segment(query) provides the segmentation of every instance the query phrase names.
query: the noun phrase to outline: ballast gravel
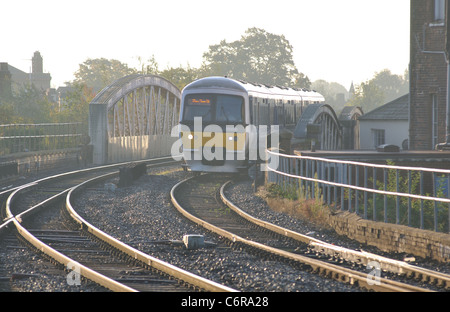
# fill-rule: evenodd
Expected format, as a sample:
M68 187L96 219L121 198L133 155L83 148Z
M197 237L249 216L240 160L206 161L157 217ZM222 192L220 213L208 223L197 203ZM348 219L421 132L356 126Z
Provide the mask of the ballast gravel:
M170 200L169 193L174 184L190 176L183 171L177 170L172 172L160 174L156 171L150 171L131 186L122 188L104 187L89 190L76 199L74 205L79 214L89 222L103 231L132 246L148 254L203 277L226 285L237 290L248 292L264 291L269 292L345 292L361 291L356 287L325 278L276 261L270 261L247 252L230 248L222 239L187 220L174 208ZM262 210L268 209L264 202L261 202L247 190L252 187L249 180L233 190L235 196L249 199L240 200L241 204L249 203L251 198L256 201L252 205ZM194 250L187 250L180 242L186 234L197 234L204 235L208 247ZM118 180L107 182L117 185Z
M170 168L149 170L147 175L143 176L128 187L117 188L118 178L88 190L75 199L74 205L79 214L88 221L105 232L144 252L191 272L241 291L248 292L266 291L271 292L360 292L359 288L315 275L276 261L270 261L244 251L232 249L220 238L185 219L172 205L169 195L171 188L180 181L191 176L189 174L176 168ZM0 291L39 292L95 292L108 290L89 282L84 282L78 286L69 285L67 281L67 273L26 247L19 244L12 238L0 240ZM335 244L356 249L363 248L367 251L376 251L344 237L336 235L334 231L324 229L308 222L271 210L263 199L255 195L250 180L241 180L233 183L227 188L226 195L243 210L256 217L310 236ZM195 250L186 250L180 240L187 234L203 234L208 243L207 247ZM6 280L15 276L13 281ZM62 219L54 222L64 222Z

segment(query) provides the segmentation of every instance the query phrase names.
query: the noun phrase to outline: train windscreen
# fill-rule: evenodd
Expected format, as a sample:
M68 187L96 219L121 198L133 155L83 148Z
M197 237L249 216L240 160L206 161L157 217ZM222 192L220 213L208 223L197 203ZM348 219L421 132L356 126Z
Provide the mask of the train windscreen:
M185 99L184 106L183 122L193 122L195 117L201 117L203 123L231 124L241 124L244 120L244 99L240 96L216 94L196 94L194 95L187 95Z

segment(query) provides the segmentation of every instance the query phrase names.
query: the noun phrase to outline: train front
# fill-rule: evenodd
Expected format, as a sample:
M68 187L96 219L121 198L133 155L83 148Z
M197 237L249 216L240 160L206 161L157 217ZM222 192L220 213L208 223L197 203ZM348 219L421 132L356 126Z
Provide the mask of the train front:
M198 80L183 88L180 115L180 133L183 151L184 166L189 170L195 172L214 172L235 173L247 169L246 149L248 138L246 134L248 98L246 90L237 82L231 79L219 77L211 77Z

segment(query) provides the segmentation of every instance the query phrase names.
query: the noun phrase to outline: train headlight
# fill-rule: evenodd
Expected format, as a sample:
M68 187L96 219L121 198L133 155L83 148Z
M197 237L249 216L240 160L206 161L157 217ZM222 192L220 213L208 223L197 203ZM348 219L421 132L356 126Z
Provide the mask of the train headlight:
M229 136L228 139L229 141L233 141L234 139L234 137L233 136Z
M191 134L189 134L188 137L189 140L191 140L195 137Z

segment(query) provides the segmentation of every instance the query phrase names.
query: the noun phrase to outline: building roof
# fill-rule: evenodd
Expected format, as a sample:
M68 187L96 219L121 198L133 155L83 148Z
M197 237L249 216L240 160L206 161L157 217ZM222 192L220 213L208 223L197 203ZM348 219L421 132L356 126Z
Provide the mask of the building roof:
M360 117L359 120L408 120L409 110L409 94L407 94L394 100L367 113Z
M27 76L30 75L21 70L7 63L9 72L10 72L12 76Z

